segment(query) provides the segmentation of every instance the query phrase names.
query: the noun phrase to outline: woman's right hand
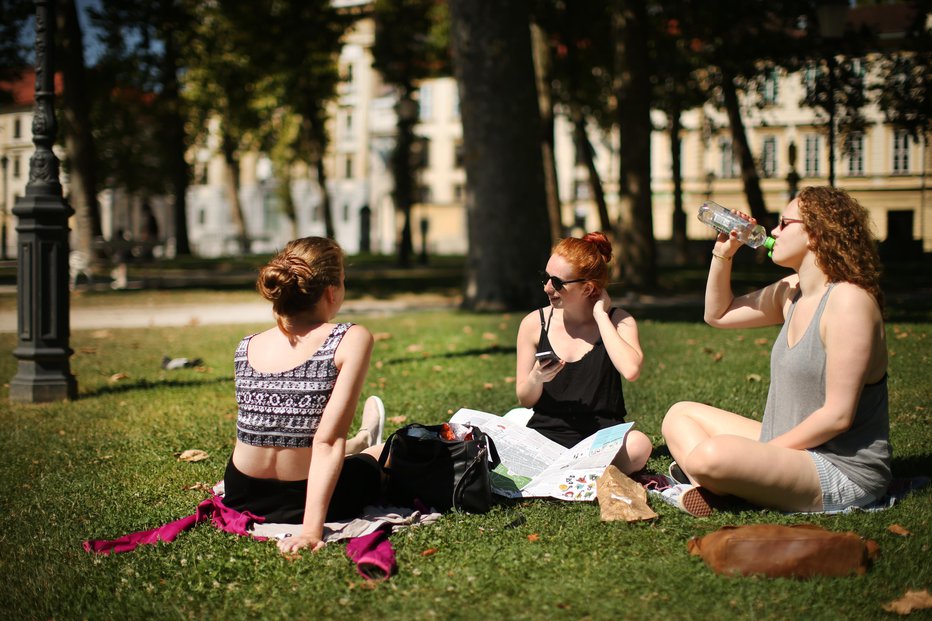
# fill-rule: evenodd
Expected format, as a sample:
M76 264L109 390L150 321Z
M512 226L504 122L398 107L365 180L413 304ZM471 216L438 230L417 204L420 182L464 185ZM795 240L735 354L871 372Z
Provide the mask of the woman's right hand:
M536 382L542 384L551 381L564 367L565 361L561 360L557 362L550 360L543 364L539 360L535 362L529 378L532 382Z

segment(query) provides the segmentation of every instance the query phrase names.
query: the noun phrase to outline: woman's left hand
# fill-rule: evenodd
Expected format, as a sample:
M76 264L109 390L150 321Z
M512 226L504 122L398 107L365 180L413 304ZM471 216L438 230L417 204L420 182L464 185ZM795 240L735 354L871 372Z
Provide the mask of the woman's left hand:
M611 298L606 289L602 289L600 297L593 306L593 317L597 320L604 316L608 316L608 313L611 308Z
M325 546L325 542L316 536L299 534L299 535L284 538L278 542L278 547L281 553L286 554L292 554L298 552L303 549L309 548L313 552L317 551Z

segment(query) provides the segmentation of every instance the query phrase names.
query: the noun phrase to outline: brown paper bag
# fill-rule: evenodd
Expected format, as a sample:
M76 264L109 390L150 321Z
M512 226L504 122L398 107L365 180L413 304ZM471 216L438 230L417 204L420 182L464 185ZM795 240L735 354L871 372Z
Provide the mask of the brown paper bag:
M600 507L601 521L608 521L623 520L630 522L654 519L658 515L647 505L647 495L645 489L638 483L626 476L614 465L609 465L597 481L597 496Z
M790 526L757 524L742 526L727 526L702 537L694 537L687 543L690 554L701 556L707 565L717 573L725 575L746 575L759 574L771 577L807 578L818 575L831 576L863 575L879 552L876 542L862 538L854 532L833 532L814 525L802 525Z

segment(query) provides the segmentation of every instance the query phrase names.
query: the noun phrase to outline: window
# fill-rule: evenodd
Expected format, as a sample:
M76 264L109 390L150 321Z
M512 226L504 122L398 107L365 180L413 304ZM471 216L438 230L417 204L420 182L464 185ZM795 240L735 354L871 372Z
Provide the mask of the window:
M804 165L804 175L808 177L817 177L820 173L820 137L816 134L808 134L805 138Z
M734 158L734 154L731 141L725 138L721 139L719 144L721 153L720 174L720 178L732 178L736 177L736 168Z
M455 140L454 149L454 164L455 168L459 169L463 168L464 164L465 157L464 152L464 145L462 139Z
M768 137L763 140L761 160L761 168L764 177L774 177L777 172L777 146L776 137Z
M431 84L423 84L419 90L419 117L421 121L427 121L431 119L432 115L432 101L433 89Z
M460 100L458 90L455 90L453 94L453 101L452 108L453 118L457 119L460 118Z
M348 137L352 133L353 129L353 114L350 110L345 113L345 118L344 129Z
M14 121L13 132L13 139L20 139L22 134L21 119L17 117Z
M803 84L805 88L807 97L811 97L815 91L817 76L817 70L815 64L809 63L805 68L803 74Z
M343 81L346 83L347 90L353 91L354 85L354 66L352 63L348 63L343 66L342 71L343 75L342 76Z
M13 170L12 175L14 179L20 178L21 174L21 159L19 155L12 157L13 165Z
M353 155L346 155L344 162L344 178L349 179L353 178Z
M893 174L907 174L909 171L909 136L907 132L901 130L895 132L893 144L893 164L892 168Z
M776 104L779 92L779 83L777 69L771 69L768 73L761 87L761 96L763 103L770 105Z
M864 146L864 138L863 134L857 133L847 137L845 146L845 150L847 158L847 172L849 176L864 176L864 160L863 156Z
M417 190L418 202L421 203L430 203L432 200L432 193L430 187L426 185L420 185Z
M576 200L589 200L592 198L591 189L588 180L577 179L574 183L574 195Z
M465 189L463 183L458 183L453 185L453 196L455 202L462 202L464 198Z

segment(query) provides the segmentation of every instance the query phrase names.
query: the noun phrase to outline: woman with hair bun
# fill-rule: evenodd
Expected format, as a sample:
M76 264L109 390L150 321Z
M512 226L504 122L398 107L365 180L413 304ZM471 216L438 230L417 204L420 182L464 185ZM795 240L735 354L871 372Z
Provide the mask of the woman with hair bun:
M302 523L301 533L278 542L283 553L322 548L324 521L356 518L367 504L377 504L381 491L381 472L377 462L385 411L378 397L371 397L365 404L361 429L352 439L347 439L370 360L374 340L367 328L350 323L331 323L345 299L344 253L337 243L327 238L308 237L292 241L260 271L256 289L272 304L277 326L242 338L234 355L236 396L238 407L236 442L224 476L224 505L265 517L267 522Z
M527 315L520 324L517 340L516 394L521 405L534 411L526 425L565 447L571 447L598 430L624 422L626 412L621 377L633 382L639 377L643 361L636 322L628 312L613 306L606 290L612 253L611 243L602 232L591 232L580 238L565 238L554 247L545 271L541 273L541 283L551 304ZM613 463L625 474L637 472L645 466L652 449L650 439L642 432L631 429ZM538 352L553 352L551 359L538 356Z

